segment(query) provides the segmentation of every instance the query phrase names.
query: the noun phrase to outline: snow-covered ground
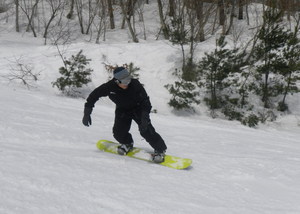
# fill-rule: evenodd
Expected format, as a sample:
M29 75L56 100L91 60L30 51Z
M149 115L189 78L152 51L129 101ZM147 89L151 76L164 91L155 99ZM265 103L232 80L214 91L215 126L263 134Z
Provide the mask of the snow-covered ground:
M132 44L115 43L96 45L82 42L69 46L69 54L75 54L82 48L88 58L92 58L91 66L94 70L93 83L86 89L87 93L100 84L106 81L108 74L104 71L102 62L117 63L134 62L136 66L141 67L140 78L150 96L153 106L159 112L151 116L155 127L165 140L168 146L168 153L193 159L192 167L187 170L176 170L138 160L102 152L96 149L96 140L107 139L113 140L111 132L114 115L114 105L107 99L99 100L92 115L93 125L87 128L81 124L84 100L69 98L60 95L57 90L52 88L51 83L59 76L58 68L63 65L54 47L43 46L42 42L15 34L8 34L0 36L0 63L1 75L9 73L11 61L21 56L34 66L34 71L41 71L40 79L30 91L17 82L10 82L1 77L0 96L0 213L7 214L91 214L108 213L149 214L154 213L257 214L300 214L300 144L299 119L294 115L283 117L282 122L267 125L254 129L243 126L239 123L205 117L205 109L197 116L186 117L173 115L167 104L169 96L163 85L172 81L172 71L176 57L176 49L170 45L163 42ZM134 123L132 130L136 146L150 148L148 144L141 138ZM292 106L299 114L299 100L295 99Z

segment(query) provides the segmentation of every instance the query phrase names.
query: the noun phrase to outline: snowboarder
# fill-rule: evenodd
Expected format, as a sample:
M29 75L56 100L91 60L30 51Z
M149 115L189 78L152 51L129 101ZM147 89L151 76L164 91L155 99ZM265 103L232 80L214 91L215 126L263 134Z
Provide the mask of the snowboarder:
M115 113L115 117L113 129L113 137L121 144L118 148L118 154L125 155L132 149L134 144L132 136L129 132L131 125L133 119L138 125L141 136L145 138L147 142L151 145L154 150L153 158L153 162L159 163L164 161L165 153L167 148L165 143L161 136L156 132L151 122L149 115L152 107L148 96L142 84L136 79L132 78L128 70L123 67L117 67L113 72L114 76L111 80L101 85L93 91L91 93L88 97L84 109L84 115L82 121L85 126L88 126L92 124L91 115L94 105L100 97L108 96L116 105Z

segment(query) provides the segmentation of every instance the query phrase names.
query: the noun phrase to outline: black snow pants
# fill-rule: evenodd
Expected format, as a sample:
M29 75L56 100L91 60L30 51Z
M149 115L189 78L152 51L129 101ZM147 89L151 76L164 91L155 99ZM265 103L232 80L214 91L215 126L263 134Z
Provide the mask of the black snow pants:
M148 126L146 130L141 131L140 127L141 121L141 114L138 112L125 112L118 109L116 109L115 114L115 119L113 129L113 134L115 139L121 144L129 144L133 143L133 139L131 134L129 132L133 120L138 124L140 133L143 138L149 143L154 150L161 152L165 151L167 148L165 143L161 136L156 132L152 124L151 123L150 118L149 121Z

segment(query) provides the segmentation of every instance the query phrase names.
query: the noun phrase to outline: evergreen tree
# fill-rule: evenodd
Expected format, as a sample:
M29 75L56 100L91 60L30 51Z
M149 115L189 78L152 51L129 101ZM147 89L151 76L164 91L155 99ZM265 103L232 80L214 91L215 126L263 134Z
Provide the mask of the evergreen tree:
M186 65L186 56L185 52L184 45L188 44L189 40L188 35L188 31L186 28L185 23L185 19L182 17L177 17L179 18L174 18L171 20L170 37L170 42L171 40L172 44L176 44L180 45L181 49L183 63L182 66L183 70Z
M299 29L296 26L294 34L293 32L289 33L289 38L286 43L286 45L282 51L283 62L284 66L279 72L279 74L283 76L284 83L283 86L283 98L281 102L279 102L278 106L278 110L283 111L284 111L288 109L288 105L286 103L286 98L288 93L296 93L300 91L298 86L296 82L300 80L300 41L297 35Z
M199 77L198 85L205 88L208 93L208 97L205 99L208 104L212 110L217 109L222 107L226 101L226 97L228 97L224 91L226 89L230 88L230 83L228 79L227 79L231 73L240 72L240 68L242 64L242 55L238 54L238 49L229 50L225 48L226 44L225 38L223 35L217 42L217 47L213 52L209 53L205 53L205 58L204 56L198 65L198 79Z
M179 81L175 81L175 83L173 84L169 84L165 86L168 90L172 96L172 97L168 103L170 106L177 110L182 110L186 109L190 110L194 110L195 109L191 106L194 104L198 104L201 102L198 98L199 92L196 84L195 81L193 81L187 80L183 78L184 75L182 71L180 71L176 70L174 74L179 78Z
M59 72L62 76L63 77L59 77L56 81L52 83L53 87L55 86L61 91L65 94L69 96L77 96L80 92L77 90L91 81L90 76L93 70L89 68L85 68L89 63L91 60L86 58L86 56L82 54L82 50L81 50L74 56L73 54L72 57L68 60L64 60L64 67L59 67Z
M279 72L286 67L286 66L279 51L284 47L288 39L289 35L284 29L284 28L280 23L282 17L282 13L274 8L265 11L263 18L264 22L260 30L258 35L259 43L255 49L255 54L257 61L258 66L256 70L257 72L256 79L258 83L256 93L261 96L265 108L269 108L272 106L272 102L271 97L275 97L279 95L282 91L281 92L282 87L280 79L276 78Z

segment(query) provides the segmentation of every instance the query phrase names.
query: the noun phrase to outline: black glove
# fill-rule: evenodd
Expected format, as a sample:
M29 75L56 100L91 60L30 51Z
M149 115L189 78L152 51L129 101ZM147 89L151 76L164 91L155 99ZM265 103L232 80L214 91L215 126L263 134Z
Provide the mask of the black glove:
M147 131L148 127L149 123L150 125L150 119L149 114L148 112L144 112L144 110L141 114L141 122L139 126L140 131L143 132Z
M93 125L92 124L91 116L90 116L92 112L93 108L89 107L85 107L84 110L84 115L82 121L83 124L88 127L89 125Z

